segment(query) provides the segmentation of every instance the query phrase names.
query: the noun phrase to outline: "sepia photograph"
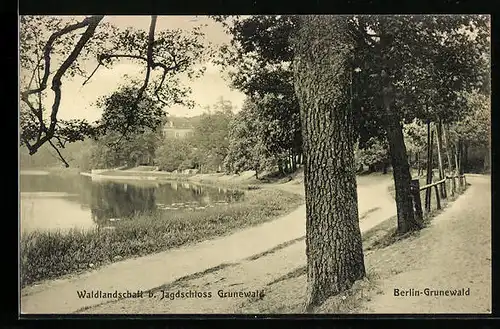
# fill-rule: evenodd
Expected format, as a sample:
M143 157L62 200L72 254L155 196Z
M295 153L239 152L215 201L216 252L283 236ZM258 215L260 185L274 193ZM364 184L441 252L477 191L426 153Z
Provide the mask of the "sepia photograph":
M491 141L491 28L489 15L380 15L343 15L75 16L19 15L19 192L18 197L19 315L36 315L295 314L492 314Z

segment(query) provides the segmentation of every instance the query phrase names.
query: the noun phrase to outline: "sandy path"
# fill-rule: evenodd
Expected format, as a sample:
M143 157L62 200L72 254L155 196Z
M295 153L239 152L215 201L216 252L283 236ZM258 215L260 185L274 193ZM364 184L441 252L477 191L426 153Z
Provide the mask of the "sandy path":
M83 308L95 306L106 301L98 298L78 298L77 291L88 290L99 290L107 292L122 291L146 291L176 280L187 275L203 271L227 263L236 263L246 258L269 250L276 246L301 237L305 235L305 206L303 205L291 213L276 220L237 232L231 235L168 251L134 259L126 260L68 279L51 281L38 286L25 289L21 298L21 312L25 314L42 313L71 313ZM363 221L366 230L395 214L394 202L387 192L387 185L391 183L387 176L376 181L377 185L368 187L371 183L370 179L361 179L358 189L360 214L370 209L379 208ZM280 273L279 268L269 267L270 273ZM136 301L141 302L149 299L144 293L144 298ZM248 277L260 277L257 273ZM120 313L120 309L113 311Z
M294 271L301 271L306 264L305 241L301 240L291 241L289 245L255 259L246 259L209 273L205 273L196 278L183 280L174 284L165 285L159 289L173 293L178 292L187 292L212 293L212 298L177 298L173 300L166 298L162 299L163 292L157 291L154 298L132 299L124 299L83 310L79 313L92 314L114 313L126 314L205 313L240 313L242 298L220 297L217 292L249 292L256 291L266 293L266 286L270 283L281 278ZM369 184L359 184L358 189L360 215L376 207L380 209L370 212L360 223L361 232L365 232L387 218L395 215L395 205L387 190L387 185L391 182L384 178L375 186L368 187ZM294 188L285 184L279 187L285 189ZM302 237L306 234L304 225L302 231Z
M429 227L421 231L419 236L394 244L381 251L384 255L377 255L378 263L367 264L379 272L381 277L379 291L359 312L366 313L491 313L491 188L490 176L478 176L468 175L466 180L472 184L467 191L448 208L434 219ZM424 292L426 288L438 290L470 289L470 296L426 296ZM413 296L419 290L420 296L394 297L394 289L406 290L413 289Z

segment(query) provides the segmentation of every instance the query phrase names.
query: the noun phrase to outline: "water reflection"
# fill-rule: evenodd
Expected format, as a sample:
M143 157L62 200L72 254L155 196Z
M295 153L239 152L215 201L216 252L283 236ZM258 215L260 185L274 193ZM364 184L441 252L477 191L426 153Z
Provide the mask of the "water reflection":
M77 175L60 176L54 175L21 175L20 183L21 195L21 226L23 230L44 229L67 229L75 227L89 227L93 226L104 227L112 226L115 222L135 215L160 211L184 210L189 211L201 211L206 208L219 206L240 200L243 196L243 192L214 187L201 186L183 182L167 182L163 183L149 182L126 182L104 181L94 182L88 177Z
M91 215L93 220L99 225L110 220L113 221L124 218L143 213L150 213L156 209L155 196L155 187L129 187L129 184L109 183L94 183L91 187L92 191L91 206Z

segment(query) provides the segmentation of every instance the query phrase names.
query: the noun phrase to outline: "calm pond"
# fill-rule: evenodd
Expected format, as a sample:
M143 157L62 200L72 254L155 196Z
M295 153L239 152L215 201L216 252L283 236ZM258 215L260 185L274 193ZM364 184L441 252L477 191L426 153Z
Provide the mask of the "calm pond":
M27 232L37 230L65 230L73 228L81 228L85 229L112 226L116 221L137 214L159 211L165 212L178 210L193 211L201 211L209 207L216 207L240 200L243 196L243 192L214 187L201 186L183 182L142 182L94 181L89 177L78 175L31 175L20 174L20 208L21 232Z

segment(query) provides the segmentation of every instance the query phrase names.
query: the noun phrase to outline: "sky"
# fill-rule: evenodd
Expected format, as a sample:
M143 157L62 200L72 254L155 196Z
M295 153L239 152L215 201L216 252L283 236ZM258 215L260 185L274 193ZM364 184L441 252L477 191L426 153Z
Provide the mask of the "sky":
M62 86L62 97L59 112L59 119L85 119L91 121L99 119L102 112L92 104L100 97L114 92L125 74L142 77L139 73L140 65L129 63L124 59L109 69L101 67L95 74L90 83L82 86L83 78L65 79ZM167 110L169 115L190 117L202 114L205 107L215 104L221 97L232 102L236 110L240 109L244 99L244 94L236 90L232 90L227 79L224 74L220 72L220 68L210 63L205 63L206 70L203 76L194 81L184 80L185 84L192 89L191 99L197 104L193 109L178 105L173 106ZM197 25L208 24L202 29L206 39L214 45L221 45L230 41L230 36L224 32L221 24L205 16L159 16L157 21L156 30L171 29L191 29ZM150 16L106 16L102 22L108 22L121 29L131 27L148 31L150 22ZM50 108L52 104L53 95L51 91L45 105ZM91 73L95 64L90 64L85 69Z

